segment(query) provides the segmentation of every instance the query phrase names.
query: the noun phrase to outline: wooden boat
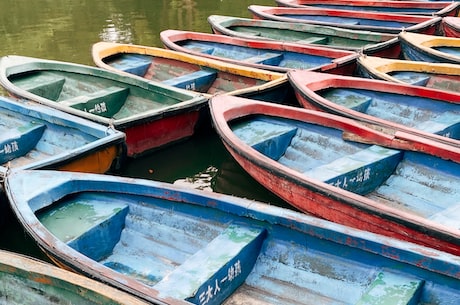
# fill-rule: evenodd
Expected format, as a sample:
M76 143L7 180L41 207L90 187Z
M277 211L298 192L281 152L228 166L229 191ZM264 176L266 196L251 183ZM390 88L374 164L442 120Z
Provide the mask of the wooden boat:
M2 178L6 170L18 168L25 169L37 169L41 168L100 173L104 173L111 168L116 168L122 158L122 152L125 138L123 133L89 121L37 104L24 101L20 102L4 97L0 97L0 177Z
M46 171L14 171L6 178L5 185L13 209L24 228L55 261L156 304L321 304L325 302L339 304L361 304L370 299L402 303L453 304L460 296L460 258L447 253L328 222L297 212L245 199L152 181L103 175ZM88 213L96 217L77 217ZM33 192L28 186L34 182Z
M348 10L367 12L379 12L409 15L446 16L458 16L460 3L456 2L446 1L396 1L380 0L376 1L356 0L330 0L326 2L319 0L276 0L277 5L281 7L295 7L299 8L310 7L331 9Z
M147 303L126 293L113 288L88 278L60 268L33 258L0 249L0 293L3 304L88 304L147 305Z
M352 51L338 50L318 46L294 44L275 41L270 41L254 40L232 37L222 35L178 30L165 30L160 33L161 40L166 48L177 51L190 54L256 68L260 68L284 73L293 69L302 69L328 72L349 75L353 74L356 67L356 61L357 53Z
M292 90L284 73L279 73L232 64L165 49L138 45L104 42L98 42L92 46L92 58L96 65L105 69L117 72L125 72L169 85L210 95L219 94L229 94L275 102L281 102L292 96Z
M405 59L417 61L432 62L440 62L458 64L460 63L460 38L437 36L414 33L401 32L399 35L399 39L401 47L402 53Z
M5 56L0 59L0 84L12 95L34 101L111 127L126 133L127 156L136 157L149 151L192 136L200 116L201 110L207 107L207 98L199 94L154 82L132 77L93 67L73 63L19 56Z
M440 26L440 30L441 34L447 37L453 37L460 38L460 18L458 17L447 16L442 19Z
M398 134L402 137L416 136L421 137L458 148L460 147L460 94L417 86L413 86L357 77L351 77L297 70L289 72L288 77L294 88L299 103L306 108L325 111L351 118L370 124L375 128L383 128L388 134Z
M364 30L397 34L403 30L413 32L418 32L426 34L434 34L441 21L442 17L393 14L385 13L352 11L329 9L312 8L308 7L303 8L277 7L254 5L250 5L248 8L254 19L261 19L312 24L341 27L356 30Z
M376 32L352 30L320 25L305 24L296 22L286 22L245 18L217 15L212 15L207 18L214 33L234 37L250 39L282 41L292 43L317 45L332 48L353 51L359 51L365 54L390 58L398 58L400 55L400 49L396 34L380 33Z
M357 72L360 76L369 78L389 81L397 83L408 84L449 91L458 93L460 90L460 65L443 63L429 63L418 61L403 60L384 58L364 55L359 57L357 61L358 65Z
M334 222L428 246L458 255L460 254L460 234L458 227L460 206L458 200L460 193L460 163L412 150L395 149L390 137L366 127L356 121L322 112L229 97L215 97L209 102L215 128L225 146L235 159L252 177L269 190L300 210ZM355 137L384 144L390 147L354 142Z

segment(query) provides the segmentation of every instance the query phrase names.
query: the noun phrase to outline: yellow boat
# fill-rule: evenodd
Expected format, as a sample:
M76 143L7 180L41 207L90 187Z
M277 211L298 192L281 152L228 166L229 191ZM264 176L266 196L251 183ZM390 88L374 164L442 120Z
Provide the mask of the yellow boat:
M426 62L440 62L460 64L460 38L438 36L415 33L411 33L403 31L398 36L400 42L403 55L405 59Z
M161 48L137 45L105 42L98 42L92 46L92 57L94 62L98 67L112 71L143 77L149 80L161 82L180 88L194 91L209 95L224 94L242 96L254 99L277 102L289 99L293 94L286 77L285 73L276 72L228 63L221 61Z
M386 80L391 82L421 86L429 88L456 92L460 92L460 65L445 63L430 63L418 61L403 60L383 58L371 56L363 55L357 59L357 69L360 76L375 79Z

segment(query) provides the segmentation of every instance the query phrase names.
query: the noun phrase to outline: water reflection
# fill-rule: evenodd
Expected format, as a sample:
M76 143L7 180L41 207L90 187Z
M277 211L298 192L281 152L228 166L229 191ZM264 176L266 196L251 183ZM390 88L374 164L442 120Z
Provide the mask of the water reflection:
M115 13L110 16L110 18L106 20L107 24L102 30L99 36L100 40L110 42L129 43L133 43L132 27L130 22L126 21L124 15L120 13Z

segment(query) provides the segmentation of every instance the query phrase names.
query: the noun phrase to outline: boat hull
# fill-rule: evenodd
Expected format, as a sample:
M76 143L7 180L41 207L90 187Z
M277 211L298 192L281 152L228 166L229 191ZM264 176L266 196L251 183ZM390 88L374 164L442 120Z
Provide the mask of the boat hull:
M236 65L199 56L195 56L180 52L159 48L128 44L100 42L93 45L92 50L93 60L98 67L120 73L126 73L154 81L160 82L184 89L193 91L211 96L217 94L227 94L248 97L259 100L287 103L293 96L293 92L284 74L265 70Z
M357 30L366 30L370 31L397 34L404 30L410 32L415 32L433 35L436 33L442 18L440 17L420 16L391 14L368 12L363 16L363 12L353 11L328 9L308 8L272 7L268 6L250 5L248 8L254 18L272 20L313 24L319 24Z
M7 299L10 304L42 304L51 302L61 304L72 302L80 304L107 304L144 305L149 304L128 294L98 282L69 271L64 270L52 265L33 258L2 250L0 253L0 263L1 285L0 292L3 299Z
M11 95L36 102L95 122L126 133L127 156L135 158L180 140L184 140L191 136L200 119L206 120L198 114L206 114L200 110L207 108L207 97L200 94L155 82L129 76L93 67L71 63L18 56L5 56L0 61L0 75L1 83ZM177 126L182 129L168 129L177 116Z
M458 255L460 251L460 236L455 228L442 227L450 221L431 220L428 216L419 217L419 212L406 207L411 205L404 196L404 186L400 187L402 191L394 189L391 196L382 195L386 186L390 187L395 175L388 179L384 177L391 166L386 165L378 171L381 179L391 181L380 183L378 179L362 173L355 174L350 168L354 161L337 156L332 163L320 163L317 169L308 167L315 157L319 159L322 152L330 148L319 149L313 139L317 136L310 135L302 125L304 121L314 125L325 126L342 129L344 138L347 131L361 135L365 143L379 143L383 146L395 148L398 143L377 135L380 133L352 121L320 112L284 107L246 101L237 101L226 98L213 98L210 105L216 130L226 148L242 168L263 186L299 210L337 223L435 248ZM286 125L277 122L272 132L270 127L257 127L257 131L251 131L251 122L255 122L252 126L270 121L269 117L278 117L282 121L297 121ZM287 144L281 138L277 138L277 132L287 136L282 129L290 126L296 133ZM432 180L433 189L418 190L417 194L424 198L423 191L428 199L435 190L436 178L430 176ZM345 175L329 180L330 173L342 172L346 168L350 170L351 176ZM451 215L455 218L453 211L457 206L454 198L445 199L453 209ZM368 183L377 183L377 189L370 185L370 190L359 189ZM365 164L369 174L375 171L374 164ZM332 137L324 133L318 143ZM431 149L423 144L418 149L423 152ZM276 151L285 145L289 147L284 153ZM416 151L416 141L408 148ZM451 168L458 167L458 163L449 162ZM271 136L266 141L263 135L264 131ZM303 144L302 138L313 140ZM342 147L341 154L351 148ZM355 160L370 160L366 158L353 158ZM346 135L352 142L355 137ZM437 151L438 156L443 155L443 151ZM396 180L399 184L404 185L404 181ZM307 151L312 151L312 155L307 156ZM235 120L234 127L228 127ZM399 203L393 206L392 200ZM260 121L254 119L260 116ZM354 185L358 181L358 187Z
M309 45L303 45L286 43L274 41L254 40L238 38L215 34L173 30L165 30L160 33L160 37L165 47L169 49L195 55L246 66L280 72L286 72L295 69L302 69L349 75L353 73L356 67L356 52L341 50Z
M401 46L402 53L404 58L409 60L438 63L445 63L460 64L460 52L457 51L460 46L460 39L453 37L447 37L427 35L415 33L403 33L405 32L399 34L399 39Z
M447 17L449 18L443 18L443 19L440 26L440 30L443 35L447 37L451 37L460 38L460 24L457 19L459 18L451 17Z
M13 210L21 223L42 249L60 263L94 278L111 284L156 304L286 304L290 305L320 303L326 299L335 303L358 303L381 291L382 286L373 287L384 279L390 291L379 295L379 299L405 301L407 294L413 301L433 304L432 299L442 305L451 303L458 299L460 266L458 257L432 249L343 226L303 214L250 200L152 181L111 176L47 171L15 172L8 176L5 185ZM74 215L73 230L61 230L69 224L61 217L81 212L73 202L93 207L102 225L93 226L91 231L83 230L83 235L77 234L82 220ZM29 180L38 178L47 183L45 188L58 199L52 199L37 191L25 195L24 190ZM100 262L95 258L106 246L119 238L123 241L115 245L108 257L103 256ZM229 263L217 274L201 278L202 274L230 259ZM401 294L401 281L409 284L415 280L418 289L404 289L403 298ZM139 231L150 234L148 239L139 239ZM131 278L132 273L144 280L143 284ZM120 251L127 245L136 247L127 252ZM124 217L128 220L119 229L120 223ZM163 268L171 261L173 269ZM106 222L102 218L107 211L109 218ZM196 290L192 288L197 284L204 283ZM87 253L84 246L93 246ZM338 289L330 290L331 284ZM121 204L121 209L113 208Z
M295 90L298 101L304 108L319 110L341 115L361 121L394 136L403 138L422 137L437 142L441 145L446 145L454 151L460 147L457 119L457 115L460 99L458 94L446 91L369 79L315 73L307 75L306 71L289 72L288 76ZM452 155L444 157L459 161L455 151ZM398 115L399 111L403 110L404 114ZM421 116L421 112L427 114Z
M7 158L0 165L0 176L12 169L57 169L83 172L104 173L112 169L117 169L122 165L125 145L125 134L81 118L64 113L42 105L30 102L22 102L3 97L0 101L0 115L2 123L2 138L3 142L0 155ZM40 127L41 132L27 133L30 129L29 122ZM17 137L18 133L26 136Z
M388 1L382 0L373 2L358 0L338 0L328 1L327 3L317 0L276 0L278 6L303 8L301 7L310 7L323 8L369 12L379 12L400 14L407 15L415 15L438 16L442 17L449 16L458 16L459 10L459 4L455 2L439 1Z
M454 64L436 63L427 63L418 61L400 60L395 60L370 56L361 56L358 60L358 66L357 70L359 75L365 77L374 79L385 80L392 82L420 86L440 90L444 90L452 92L460 92L460 67Z
M302 44L309 44L339 49L354 51L359 51L366 54L391 58L398 58L400 54L399 44L394 34L389 34L366 31L349 30L321 25L314 25L298 23L251 19L217 15L212 15L208 17L208 22L211 26L214 33L229 36L249 39L282 41L291 43Z

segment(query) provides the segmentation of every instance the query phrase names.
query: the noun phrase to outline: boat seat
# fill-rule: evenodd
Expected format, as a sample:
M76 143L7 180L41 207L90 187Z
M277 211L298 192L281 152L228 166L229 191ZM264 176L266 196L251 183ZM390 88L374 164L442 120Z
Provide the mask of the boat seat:
M265 229L259 228L249 227L231 224L205 247L194 254L160 281L153 287L163 294L180 299L184 299L195 304L205 304L204 300L208 300L213 297L213 303L220 303L237 288L242 284L251 271L260 251L264 239L266 235Z
M212 55L212 54L214 51L214 47L213 47L206 45L194 44L186 45L187 49L201 53Z
M410 305L419 303L419 301L424 283L425 281L401 275L394 273L383 271L378 273L377 277L369 286L366 292L361 297L355 305L366 305L389 304Z
M78 96L65 100L59 102L60 104L78 109L94 114L106 117L113 117L121 108L124 104L129 93L129 88L124 88L112 86L95 92L89 93L85 95Z
M454 203L447 208L435 213L429 217L429 219L438 223L442 223L445 226L450 227L455 229L459 229L460 219L460 201L456 203Z
M150 56L144 55L137 55L125 54L119 59L115 62L111 63L111 66L119 70L132 74L143 77L147 72L150 66L152 61Z
M190 90L202 92L207 92L216 78L217 78L217 72L213 70L201 70L183 75L167 80L163 81L163 83L169 85L180 88Z
M333 89L324 94L324 98L325 98L341 106L357 111L365 113L372 101L372 98L363 94L356 92L352 90L344 89L338 88L340 89Z
M428 132L434 133L454 138L458 137L460 133L460 117L457 112L445 112L440 115L430 120L417 125L417 128L422 130Z
M430 80L430 76L428 74L424 73L405 71L399 71L394 73L390 75L399 80L412 85L423 86L425 86L428 82Z
M295 135L297 131L296 127L282 125L260 120L249 122L232 126L232 129L235 135L243 141L264 155L274 160L277 160L284 154L292 139Z
M317 44L326 45L329 41L328 37L309 37L304 39L298 40L297 39L296 43L307 44Z
M58 77L46 75L42 75L38 77L26 77L23 79L14 82L15 85L29 92L50 100L56 101L59 97L63 88L64 84L66 80L64 77Z
M379 186L383 179L391 174L399 162L402 157L402 151L391 149L375 145L374 145L353 154L347 155L330 162L311 169L304 172L306 176L360 194L366 194Z
M283 58L283 54L277 53L272 53L266 52L268 53L264 53L260 54L247 58L241 60L242 62L259 64L272 65L279 65L279 64Z
M17 128L9 128L6 130L1 130L0 135L0 165L14 159L18 158L28 153L32 149L34 148L42 136L46 128L46 125L38 123L30 122L25 122L20 126L15 127Z
M106 201L99 201L97 206L93 205L91 198L86 199L82 195L73 203L68 204L51 211L52 215L45 213L37 213L37 216L44 225L49 230L61 240L77 251L97 261L111 253L114 247L119 240L129 208L125 202L112 198ZM85 204L85 202L91 202L91 204ZM103 243L99 242L102 240L106 241ZM95 195L85 195L90 197Z

